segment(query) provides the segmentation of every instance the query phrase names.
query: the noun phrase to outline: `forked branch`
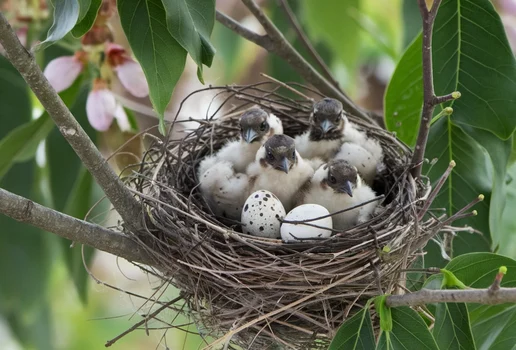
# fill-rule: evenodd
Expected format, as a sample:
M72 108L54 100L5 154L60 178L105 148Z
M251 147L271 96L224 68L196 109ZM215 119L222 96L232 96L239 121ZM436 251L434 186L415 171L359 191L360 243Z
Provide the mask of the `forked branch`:
M125 223L133 227L140 227L141 210L138 203L106 161L67 107L50 84L37 64L33 56L21 43L4 15L0 12L0 43L4 48L11 63L18 70L53 120L61 133L74 150L88 170L102 189L114 207L121 216Z
M300 54L286 39L275 25L254 0L241 0L262 26L267 34L263 36L249 30L231 18L217 11L216 18L219 22L239 35L252 42L277 55L289 63L292 68L301 76L325 95L340 100L347 111L366 120L372 124L376 124L370 116L363 110L354 104L349 97L338 88L326 79L307 61Z
M432 48L432 40L433 28L438 9L442 0L434 0L429 10L425 0L418 0L421 15L423 23L422 36L422 55L423 77L423 93L424 97L421 118L421 122L412 161L413 166L412 172L413 178L419 178L421 174L425 152L433 114L436 105L459 98L461 93L455 92L442 96L436 96L434 88L433 75Z

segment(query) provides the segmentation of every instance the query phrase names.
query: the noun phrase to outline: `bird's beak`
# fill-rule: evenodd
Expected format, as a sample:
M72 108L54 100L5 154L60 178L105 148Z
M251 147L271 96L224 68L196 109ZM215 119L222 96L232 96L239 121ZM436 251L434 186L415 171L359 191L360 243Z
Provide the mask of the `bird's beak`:
M245 141L248 143L252 143L258 136L258 134L251 128L246 130L243 136Z
M341 193L346 193L351 197L353 197L352 191L352 187L351 182L347 180L340 189L339 189Z
M334 128L334 124L328 120L324 120L320 125L324 134L328 132L329 131Z
M290 165L289 160L285 157L284 157L280 166L279 169L283 171L288 174Z

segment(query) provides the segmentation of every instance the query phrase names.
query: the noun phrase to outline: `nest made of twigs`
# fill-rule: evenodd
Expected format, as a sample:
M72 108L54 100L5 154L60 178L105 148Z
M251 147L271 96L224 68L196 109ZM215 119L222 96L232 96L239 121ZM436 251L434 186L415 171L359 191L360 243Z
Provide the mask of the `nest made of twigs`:
M402 277L399 271L412 261L416 250L420 249L436 229L437 221L419 222L416 214L430 189L420 181L414 181L409 172L410 149L385 130L368 124L353 116L347 117L361 129L381 143L385 156L385 169L375 183L374 190L384 195L383 211L368 222L323 240L286 244L279 240L256 237L239 233L238 225L225 222L213 216L198 190L196 172L200 160L220 148L227 140L238 135L238 118L244 110L257 105L281 117L286 135L294 136L306 130L313 102L308 95L320 98L316 92L307 88L290 85L272 82L265 82L249 86L210 87L193 93L186 99L200 102L200 97L210 93L212 101L204 117L197 118L199 126L179 139L170 139L166 142L156 141L146 154L140 170L133 183L139 193L145 211L147 230L133 234L155 258L155 265L166 280L179 289L189 308L187 312L194 320L203 334L218 337L226 335L224 340L248 348L267 349L276 344L289 348L325 348L342 322L364 304L364 300L383 293L392 293ZM279 90L292 96L280 95Z

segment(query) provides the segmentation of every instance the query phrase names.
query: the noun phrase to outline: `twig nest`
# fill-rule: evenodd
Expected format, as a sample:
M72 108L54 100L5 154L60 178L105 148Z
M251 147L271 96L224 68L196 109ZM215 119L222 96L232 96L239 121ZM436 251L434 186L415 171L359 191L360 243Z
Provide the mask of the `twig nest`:
M260 190L251 194L246 201L242 210L241 220L243 233L249 234L261 237L274 238L278 238L280 234L280 229L281 221L285 216L285 210L281 202L272 192L265 190Z
M285 221L281 226L281 237L284 242L299 242L304 240L330 238L333 228L332 219L328 210L321 205L313 204L303 204L291 210L285 217Z
M284 243L279 237L275 220L269 221L275 214L264 211L265 202L273 202L273 196L267 198L267 192L258 192L260 198L248 198L252 211L241 219L245 225L216 216L210 210L198 187L197 170L199 162L239 134L239 116L255 104L281 118L285 134L293 137L306 131L314 101L292 93L293 87L285 91L289 97L279 94L280 84L265 82L249 86L209 87L191 94L181 105L196 103L208 94L215 97L205 113L197 120L198 126L180 139L171 139L166 142L155 141L147 153L133 184L139 192L147 229L131 233L155 258L154 267L164 280L179 288L188 308L179 308L197 324L203 335L218 338L232 332L222 340L239 344L246 348L266 349L263 344L281 344L296 348L315 347L325 348L342 322L364 304L364 300L382 293L393 293L401 280L399 270L408 266L415 254L436 231L435 221L419 222L414 214L422 205L428 189L421 181L415 181L408 172L411 155L409 148L384 129L364 123L353 116L347 116L359 129L379 142L383 150L385 168L374 180L372 190L385 196L372 219L342 232L334 232L330 237L325 233L318 239ZM315 91L297 86L306 95L321 98ZM275 209L280 217L283 213L279 203ZM330 224L322 221L321 226Z

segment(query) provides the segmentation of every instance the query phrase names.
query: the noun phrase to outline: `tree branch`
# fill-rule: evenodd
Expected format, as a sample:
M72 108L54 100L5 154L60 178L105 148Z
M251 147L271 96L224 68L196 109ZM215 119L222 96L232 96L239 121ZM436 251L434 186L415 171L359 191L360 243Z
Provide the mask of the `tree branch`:
M26 223L68 239L87 245L123 258L132 261L147 264L151 264L153 261L150 255L146 253L138 243L133 241L126 235L109 230L101 226L81 220L75 218L38 204L30 200L12 193L0 188L0 213L12 218L20 222Z
M308 82L318 89L320 92L329 97L335 98L342 102L345 109L349 112L373 124L377 124L367 113L352 102L347 95L334 86L327 80L299 54L278 29L259 7L254 0L242 0L242 1L266 31L267 35L261 36L245 28L232 19L217 11L216 19L225 26L246 39L262 47L271 53L275 54L289 63L294 70Z
M423 289L417 292L403 295L392 295L387 297L386 302L388 307L411 306L415 306L424 304L448 302L453 303L477 303L489 305L508 303L516 303L516 288L501 288L496 290L484 289L443 290L435 290Z
M434 90L432 52L432 40L433 28L438 9L442 0L434 0L429 10L425 0L418 0L421 15L423 22L422 37L423 92L424 98L421 116L421 122L412 161L413 166L412 173L414 178L420 177L422 169L424 156L434 110L436 105L455 99L460 98L460 93L456 92L443 96L437 97Z
M278 0L281 7L289 20L302 44L321 69L324 76L329 82L342 92L337 81L333 77L329 69L322 58L315 49L307 36L304 32L296 17L288 3L287 0Z
M126 223L133 227L140 227L141 210L137 201L128 190L100 153L93 143L50 84L37 64L32 54L23 47L4 15L0 12L0 43L4 48L10 61L23 77L27 83L56 124L61 133L74 150L93 177L103 190L110 201Z

